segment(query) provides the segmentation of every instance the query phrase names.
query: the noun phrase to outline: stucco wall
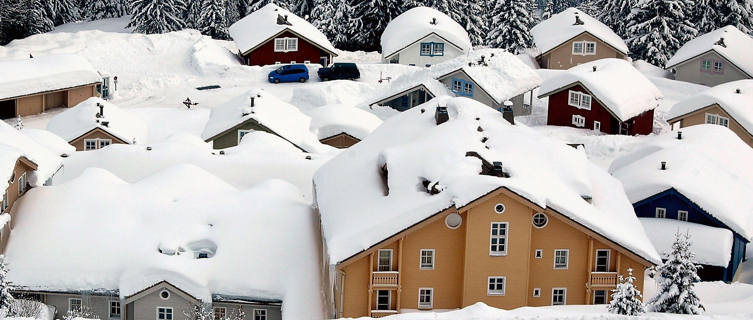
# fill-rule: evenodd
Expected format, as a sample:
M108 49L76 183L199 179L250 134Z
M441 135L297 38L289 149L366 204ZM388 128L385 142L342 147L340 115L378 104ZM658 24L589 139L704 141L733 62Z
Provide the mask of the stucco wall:
M135 320L156 319L157 307L169 307L173 308L173 320L191 320L184 315L191 312L195 301L190 301L186 299L170 287L163 284L160 288L137 300L132 302L133 306L133 316ZM162 290L166 290L170 292L169 299L163 299L159 296Z
M718 104L715 104L683 116L671 122L671 125L679 122L681 128L702 124L706 124L706 113L720 115L729 119L729 129L731 130L746 143L753 148L753 136L738 123L737 121L721 108L720 108Z
M710 86L715 86L723 83L750 78L726 59L722 57L714 51L710 51L686 62L674 67L675 71L675 79L677 80L695 83ZM713 61L720 61L724 64L723 73L717 73L701 70L701 64L704 59L708 59L712 61L712 71L713 69Z
M422 67L428 64L432 65L452 59L463 54L463 51L457 48L434 34L431 34L398 52L399 56L398 61L399 64L420 66ZM437 42L444 43L444 55L440 56L420 56L420 44L423 42ZM390 57L383 57L383 63L389 63Z
M625 59L626 56L609 46L604 42L588 33L583 33L555 48L539 58L540 67L550 69L567 69L580 64L602 59L607 58L618 58ZM577 41L592 41L596 42L595 55L572 55L572 43Z

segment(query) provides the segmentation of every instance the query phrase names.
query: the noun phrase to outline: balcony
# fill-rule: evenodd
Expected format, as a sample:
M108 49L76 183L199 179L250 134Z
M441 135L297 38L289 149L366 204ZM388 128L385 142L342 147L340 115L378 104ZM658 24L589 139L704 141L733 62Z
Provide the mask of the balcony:
M371 310L370 318L379 318L388 316L393 315L398 313L397 310Z
M618 277L616 272L591 272L590 277L590 281L591 287L616 287L618 281Z
M395 271L376 271L372 273L371 285L374 287L398 287L398 282L399 272Z

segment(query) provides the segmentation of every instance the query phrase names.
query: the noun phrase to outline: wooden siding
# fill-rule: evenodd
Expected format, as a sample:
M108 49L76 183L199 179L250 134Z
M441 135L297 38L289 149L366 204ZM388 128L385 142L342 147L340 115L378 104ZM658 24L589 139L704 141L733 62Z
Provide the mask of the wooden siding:
M16 100L16 116L26 116L40 114L51 108L60 107L72 107L89 98L97 95L96 90L96 84L88 84L88 85L53 91L38 93L5 100Z
M346 133L341 133L336 135L319 140L322 143L337 148L341 149L348 148L354 145L360 141L360 140Z
M560 69L564 70L584 63L607 58L613 58L626 59L625 55L589 33L584 32L538 57L537 59L541 68L552 69ZM572 55L572 44L577 41L591 41L596 42L596 51L594 55Z
M751 79L751 76L746 74L732 63L712 50L707 52L673 67L675 72L674 75L676 80L690 82L710 86L714 86L728 82L745 79ZM712 69L714 61L719 61L723 63L723 73L718 73L707 71L702 71L701 66L702 61L706 59L712 61Z
M11 214L11 230L14 225L16 220L11 213L12 208L15 203L23 194L19 195L19 191L20 185L19 180L22 174L26 173L27 183L24 194L32 187L28 183L29 176L36 168L36 164L25 158L18 158L14 167L12 175L13 180L9 184L8 188L3 191L8 193L8 208L0 213L6 213ZM2 193L0 193L0 201L2 201Z
M331 63L332 59L332 55L316 46L308 40L298 36L289 31L285 31L271 39L249 52L242 55L248 65L272 65L277 63L288 64L293 62L300 63L307 61L311 63L320 63L320 57L327 57L327 63ZM298 38L298 50L294 52L274 52L274 38Z
M682 128L706 123L705 113L720 115L729 119L729 129L731 130L746 143L753 148L753 135L749 132L735 119L717 104L714 104L670 120L669 122L671 126L679 121L681 129Z
M86 139L110 139L112 144L126 144L131 143L122 140L99 128L96 128L73 140L69 141L69 144L75 147L77 151L84 151Z

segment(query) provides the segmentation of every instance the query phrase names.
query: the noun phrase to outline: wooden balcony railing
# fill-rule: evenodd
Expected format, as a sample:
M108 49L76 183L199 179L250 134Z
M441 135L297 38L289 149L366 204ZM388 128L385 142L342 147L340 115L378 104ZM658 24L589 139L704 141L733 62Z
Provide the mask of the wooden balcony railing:
M590 279L591 287L616 287L618 279L616 272L591 272Z
M399 272L395 271L374 271L372 277L372 286L377 287L398 287L398 282Z
M378 318L385 317L391 315L397 314L398 313L397 310L371 310L371 314L370 317L373 318Z

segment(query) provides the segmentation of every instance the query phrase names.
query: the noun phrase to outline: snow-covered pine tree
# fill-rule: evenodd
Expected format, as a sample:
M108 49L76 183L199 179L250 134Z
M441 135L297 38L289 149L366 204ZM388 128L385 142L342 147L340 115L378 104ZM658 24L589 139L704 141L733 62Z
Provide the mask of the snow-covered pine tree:
M314 1L312 0L294 0L291 4L291 12L301 17L305 17L310 15L313 8Z
M20 115L18 117L17 115L16 121L14 127L14 128L18 130L22 130L24 127L23 121Z
M608 307L609 312L616 314L635 316L646 312L645 307L641 299L642 296L640 291L634 285L635 278L632 273L632 268L628 268L628 275L625 279L621 274L619 277L619 283L616 289L612 289L612 299Z
M742 32L753 36L753 1L749 0L728 0L726 1L720 1L714 9L717 10L719 20L717 23L717 28L729 25L735 26Z
M379 49L380 45L380 38L388 23L402 12L402 8L400 0L362 0L355 3L352 9L352 17L358 17L354 23L358 28L353 38L356 48L369 51Z
M487 40L487 44L493 47L503 48L512 53L517 54L521 52L532 45L532 38L530 34L530 29L534 23L532 15L531 4L530 0L504 0L496 3L491 15L491 28Z
M684 0L640 0L637 8L629 15L627 28L628 44L633 57L637 59L642 59L654 65L663 67L668 60L683 44L696 36L698 30L689 22L690 10Z
M135 28L135 32L150 34L163 33L180 30L185 26L184 16L185 14L185 3L181 0L132 0L131 5L132 15L131 20L128 26Z
M630 15L631 11L635 5L635 0L597 0L593 2L593 7L597 8L595 18L608 26L623 39L627 38L627 33L626 29L628 16Z
M692 19L699 34L706 33L714 30L717 28L717 24L720 20L718 10L722 5L720 0L695 0L695 5L692 14L693 14Z
M228 0L226 8L226 20L228 27L242 18L245 17L246 13L245 11L246 5L244 0Z
M278 6L287 10L293 12L293 7L292 1L298 1L296 0L249 0L248 5L248 10L247 8L248 13L253 12L261 8L270 3L274 3Z
M568 8L573 7L578 7L581 2L583 2L584 1L574 0L555 0L553 1L554 5L554 12L555 14L563 11Z
M45 2L47 14L48 17L53 21L54 25L58 25L76 21L80 20L81 16L81 10L78 5L74 0L50 0Z
M407 0L403 2L403 7L406 11L413 8L417 7L426 6L430 6L429 1L425 0Z
M86 2L82 13L90 20L96 20L110 18L121 17L127 13L127 3L122 0L91 0Z
M349 48L351 37L357 29L350 27L356 24L350 18L351 11L349 2L345 0L314 0L314 5L309 19L312 23L315 26L325 34L335 47L343 49Z
M690 240L690 234L675 233L675 240L665 262L657 268L655 276L658 276L657 283L657 294L647 302L649 311L682 314L699 314L704 308L694 290L694 284L700 281L697 271L700 266L694 263L695 257L691 249L692 244Z
M550 18L554 13L554 7L553 0L544 0L544 3L542 8L541 9L542 14L541 15L541 19L542 21Z
M5 314L9 311L13 303L14 299L10 293L13 288L13 284L8 281L7 276L9 269L4 255L0 255L0 313Z
M229 39L227 28L228 27L226 19L226 0L203 0L201 7L202 7L198 22L198 28L202 33L202 34L210 36L215 39Z
M4 45L14 39L20 38L26 35L25 6L27 3L15 0L0 0L0 45Z
M486 1L476 0L478 1L465 1L459 2L459 12L464 13L459 16L459 20L456 20L459 24L465 28L473 45L480 45L484 44L489 30L488 20L486 18L488 14L486 6L487 5Z
M200 29L199 22L202 10L203 0L188 0L186 3L186 11L183 19L185 24L184 28Z

